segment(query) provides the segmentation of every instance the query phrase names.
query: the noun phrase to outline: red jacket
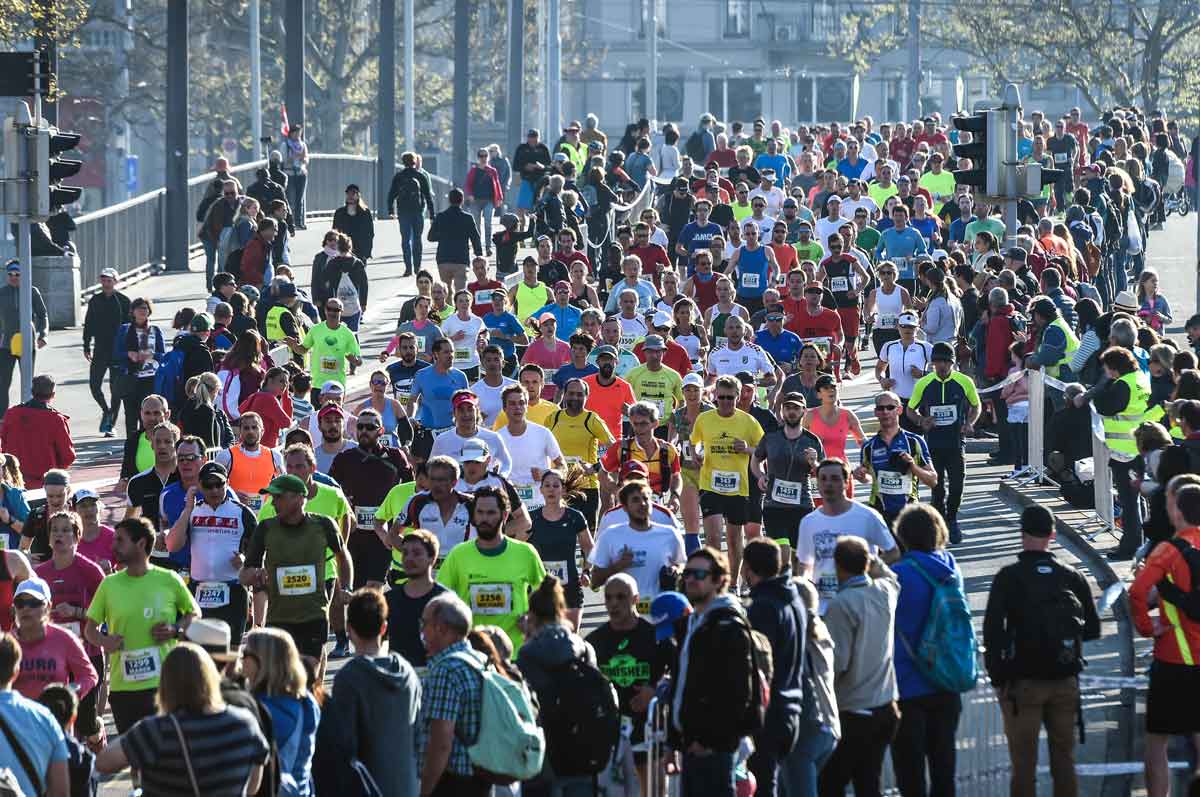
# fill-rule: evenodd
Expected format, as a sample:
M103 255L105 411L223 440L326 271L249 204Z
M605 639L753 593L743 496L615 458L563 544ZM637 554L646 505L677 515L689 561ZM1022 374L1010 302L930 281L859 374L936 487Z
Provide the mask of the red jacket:
M281 400L273 394L261 389L243 401L239 407L241 415L253 411L261 416L263 424L263 432L261 444L269 448L278 447L280 432L288 428L292 423L293 409L291 395L285 392Z
M497 204L503 201L504 193L501 187L497 169L490 165L483 167L491 178L493 186L493 190L492 201ZM464 183L465 187L464 192L468 199L474 199L472 195L476 177L476 173L479 168L478 164L472 165L467 174Z
M1192 589L1190 568L1173 544L1162 542L1155 546L1129 590L1129 599L1135 627L1142 636L1154 637L1154 659L1166 663L1200 665L1200 624L1188 618L1186 614L1172 604L1159 600L1158 617L1159 632L1157 637L1154 619L1150 615L1150 592L1163 579L1168 578L1185 593ZM1176 534L1195 547L1200 547L1200 528L1187 528Z
M985 345L986 356L984 374L988 379L1001 380L1008 374L1010 362L1009 349L1014 340L1011 325L1014 308L1010 303L992 312L987 327Z
M71 435L68 416L37 400L32 400L24 404L9 408L0 422L0 439L4 451L18 458L26 487L30 489L42 488L45 472L55 468L68 469L75 462L76 454Z
M271 247L259 234L255 234L243 249L240 264L240 273L239 286L248 284L258 288L263 285L265 269L270 255Z

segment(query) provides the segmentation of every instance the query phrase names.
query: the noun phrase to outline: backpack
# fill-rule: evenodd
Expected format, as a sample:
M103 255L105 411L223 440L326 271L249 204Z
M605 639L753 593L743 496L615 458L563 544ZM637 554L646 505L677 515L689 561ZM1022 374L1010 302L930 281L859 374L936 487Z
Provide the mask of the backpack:
M695 164L703 164L705 157L705 152L703 136L701 131L697 128L689 137L685 145L686 152Z
M660 439L659 448L660 486L664 477L669 480L670 469L666 447ZM632 437L622 439L619 451L619 459L618 470L631 459L631 452L633 441Z
M182 374L186 352L179 348L173 348L164 358L155 375L154 388L154 393L166 398L173 406L183 386Z
M397 213L421 214L424 206L420 182L414 173L402 173L397 176L397 187L395 204Z
M231 421L237 420L241 415L239 407L241 392L240 372L222 368L217 375L220 380L222 388L219 407Z
M976 665L978 645L972 622L971 611L964 594L960 578L953 573L937 583L914 558L906 558L904 562L911 566L931 586L932 596L922 635L915 649L904 633L898 633L900 640L922 674L935 686L944 691L965 692L976 686L977 674Z
M476 776L494 784L508 784L533 778L541 772L545 753L545 736L538 724L530 693L525 685L512 680L486 664L481 666L474 657L464 653L453 653L480 675L481 689L480 725L476 738L470 741L463 739Z
M1021 585L1025 591L1023 621L1019 629L1009 629L1009 638L1001 652L1001 660L1010 666L1016 663L1014 659L1020 658L1019 677L1029 677L1048 680L1055 680L1077 675L1083 668L1083 631L1085 622L1082 604L1077 596L1066 584L1059 565L1051 562L1039 561L1031 565L1038 568L1050 567L1058 571L1052 579L1038 577L1036 584L1042 590L1030 589L1030 579L1026 578Z
M610 761L619 741L621 717L617 696L612 685L599 669L582 658L575 658L551 669L555 693L541 704L542 727L549 742L549 760L556 776L598 775Z
M1157 586L1160 598L1176 606L1192 621L1200 622L1200 552L1187 541L1176 536L1165 541L1176 548L1188 566L1191 578L1191 591L1185 592L1169 578L1164 578L1158 582Z
M750 698L746 708L741 717L734 719L734 726L740 735L752 735L765 727L768 708L770 703L773 672L773 659L770 641L765 635L751 627L747 618L741 612L731 611L729 615L732 622L744 630L749 638L749 656Z

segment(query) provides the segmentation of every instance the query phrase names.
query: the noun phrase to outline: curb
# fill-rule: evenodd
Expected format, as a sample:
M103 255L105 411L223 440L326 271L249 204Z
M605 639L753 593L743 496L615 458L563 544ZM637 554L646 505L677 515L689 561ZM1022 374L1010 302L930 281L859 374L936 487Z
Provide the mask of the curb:
M1019 490L1010 480L1001 480L998 493L1006 503L1022 508L1037 505L1043 505L1054 514L1056 532L1069 540L1072 552L1086 564L1103 591L1115 584L1122 584L1123 580L1083 532L1070 522L1073 516L1081 516L1084 512L1070 505L1052 488L1038 486ZM1132 689L1122 689L1120 699L1120 717L1116 727L1105 736L1109 740L1105 754L1108 761L1135 761L1136 691ZM1111 606L1117 624L1120 670L1121 677L1134 677L1136 669L1134 646L1135 635L1131 618L1127 593L1123 590ZM1130 795L1132 787L1132 776L1128 775L1105 776L1101 792L1103 796Z

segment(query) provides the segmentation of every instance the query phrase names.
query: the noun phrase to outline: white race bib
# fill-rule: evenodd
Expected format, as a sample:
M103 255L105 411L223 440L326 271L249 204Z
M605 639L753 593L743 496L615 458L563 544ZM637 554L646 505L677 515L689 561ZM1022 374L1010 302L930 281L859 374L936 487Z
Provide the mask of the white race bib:
M957 405L934 405L930 407L930 413L935 422L935 425L940 427L953 425L957 420Z
M372 530L376 529L376 513L379 507L371 506L355 506L356 526L361 529Z
M427 347L427 340L425 336L421 335L416 335L416 351L418 354L422 354L426 353Z
M882 329L895 329L897 326L898 314L882 314L878 316L877 326Z
M816 348L821 353L823 357L828 358L830 353L831 341L830 337L821 337L803 340L801 344L810 344Z
M569 571L567 561L545 561L544 567L548 575L552 575L565 585L568 581Z
M317 589L317 580L316 567L311 564L276 568L276 575L279 594L285 596L296 596L316 593Z
M514 489L519 498L523 502L529 502L533 500L535 492L534 484L518 484L514 483Z
M877 475L880 493L888 495L903 495L907 496L911 494L911 476L894 471L879 471Z
M493 583L489 584L473 584L469 586L469 595L472 612L479 615L505 615L511 613L512 607L512 585L507 583Z
M715 470L712 472L711 485L714 492L725 494L736 494L740 488L740 481L742 477L742 473L738 471L721 471Z
M776 479L771 494L771 499L776 502L791 505L800 505L801 501L802 483Z
M714 350L721 348L726 346L728 342L728 338L721 336L716 336L714 339Z
M158 677L161 665L161 656L158 646L120 652L120 664L124 680L128 682L140 682L154 679Z
M454 348L454 363L464 363L470 361L472 358L472 350L468 348Z
M621 350L632 350L640 338L636 334L622 333L619 338L618 343L618 348Z
M558 369L556 368L543 368L544 378L544 383L548 385L552 384Z
M1063 152L1053 153L1053 159L1055 163L1066 163L1068 159L1068 153Z
M749 272L741 274L741 287L749 289L756 289L760 287L761 277L760 273L754 273Z
M493 300L492 295L495 288L485 289L474 291L474 303L478 305L484 305L491 304Z
M830 289L834 292L844 292L849 290L849 281L848 277L842 276L830 277Z
M202 610L209 609L217 609L229 605L230 601L230 585L223 582L203 582L198 585L196 592L197 603Z

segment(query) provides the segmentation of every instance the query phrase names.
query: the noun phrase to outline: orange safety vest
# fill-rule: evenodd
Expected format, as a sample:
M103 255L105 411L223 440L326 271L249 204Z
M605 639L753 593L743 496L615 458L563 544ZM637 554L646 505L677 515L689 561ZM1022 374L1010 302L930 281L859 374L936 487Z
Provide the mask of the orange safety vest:
M260 503L259 491L267 486L276 474L273 455L270 448L261 445L259 455L255 457L248 456L239 444L230 448L231 460L230 465L229 486L236 492Z

